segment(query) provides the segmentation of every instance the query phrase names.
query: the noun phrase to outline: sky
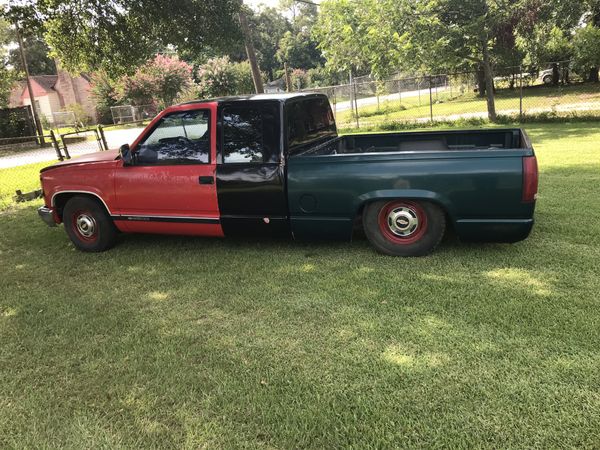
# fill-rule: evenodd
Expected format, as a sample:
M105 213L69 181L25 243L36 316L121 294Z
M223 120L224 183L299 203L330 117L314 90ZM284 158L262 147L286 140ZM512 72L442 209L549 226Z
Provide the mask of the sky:
M279 0L244 0L244 3L250 6L254 9L256 9L260 3L265 4L265 5L270 7L274 7L278 6L279 2Z

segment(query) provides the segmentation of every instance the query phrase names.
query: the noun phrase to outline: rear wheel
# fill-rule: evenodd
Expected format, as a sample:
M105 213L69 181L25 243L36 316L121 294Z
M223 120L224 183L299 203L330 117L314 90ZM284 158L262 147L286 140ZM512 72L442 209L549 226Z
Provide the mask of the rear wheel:
M81 196L77 196L69 199L63 210L63 221L66 233L76 247L80 250L90 252L98 252L106 250L113 246L116 241L117 231L112 220L103 206L98 202L92 198Z
M545 85L549 85L552 84L553 80L553 76L551 75L548 75L544 76L543 80L542 80Z
M382 253L395 256L423 256L433 251L443 237L445 230L445 216L443 211L435 204L428 202L421 202L398 199L389 201L379 201L368 204L363 213L363 227L367 237L376 250Z

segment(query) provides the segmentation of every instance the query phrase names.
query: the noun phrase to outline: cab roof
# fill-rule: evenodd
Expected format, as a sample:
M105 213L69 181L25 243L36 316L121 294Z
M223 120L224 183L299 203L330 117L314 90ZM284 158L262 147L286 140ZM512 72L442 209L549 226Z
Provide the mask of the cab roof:
M314 92L295 92L293 93L260 94L221 97L209 99L195 100L183 103L182 105L210 102L225 103L255 101L272 101L285 102L292 99L298 98L321 97L326 97L326 95Z

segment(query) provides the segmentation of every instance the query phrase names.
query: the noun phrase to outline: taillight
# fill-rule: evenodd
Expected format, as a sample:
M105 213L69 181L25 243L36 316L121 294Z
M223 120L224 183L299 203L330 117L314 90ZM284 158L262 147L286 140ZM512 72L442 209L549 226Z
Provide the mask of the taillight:
M533 202L537 198L538 184L538 172L537 161L535 156L529 156L523 158L523 191L522 202Z

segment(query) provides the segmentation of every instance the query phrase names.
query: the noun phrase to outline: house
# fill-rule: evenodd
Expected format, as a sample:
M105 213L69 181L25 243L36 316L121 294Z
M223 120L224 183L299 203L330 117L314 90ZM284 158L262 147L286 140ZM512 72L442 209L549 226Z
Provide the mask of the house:
M281 93L286 92L286 87L285 80L283 77L276 80L266 83L264 87L264 92L267 93Z
M51 125L59 126L73 121L73 114L64 113L70 111L79 115L83 114L92 122L96 122L96 103L90 93L91 85L89 77L85 75L73 76L67 72L59 69L57 75L45 75L31 76L30 79L36 108L42 122L44 119ZM11 107L31 105L30 95L26 84L23 80L11 91L10 102ZM78 120L83 119L78 116Z

